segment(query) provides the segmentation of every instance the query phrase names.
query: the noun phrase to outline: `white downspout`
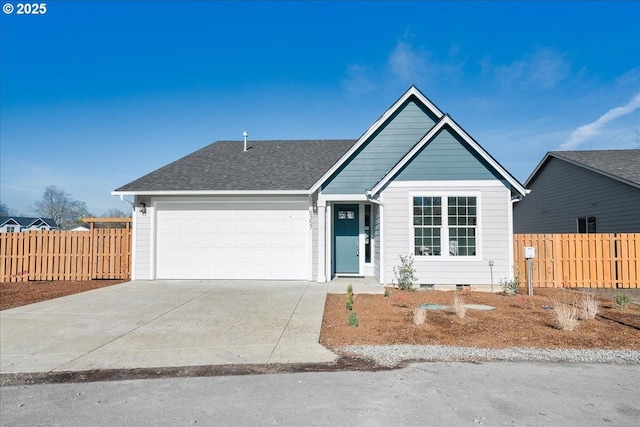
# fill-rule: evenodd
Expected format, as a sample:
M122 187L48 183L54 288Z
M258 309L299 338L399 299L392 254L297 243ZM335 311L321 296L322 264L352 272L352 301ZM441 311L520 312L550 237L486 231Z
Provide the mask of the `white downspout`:
M135 206L134 202L130 201L126 199L125 199L123 194L120 194L120 200L124 202L129 203L132 207L133 209Z
M384 245L383 232L384 224L383 226L384 218L384 203L378 200L373 199L371 194L367 191L365 194L367 201L377 205L380 207L380 227L378 239L375 244L379 247L380 258L379 261L380 264L379 269L379 278L382 285L384 285L385 276L384 269Z

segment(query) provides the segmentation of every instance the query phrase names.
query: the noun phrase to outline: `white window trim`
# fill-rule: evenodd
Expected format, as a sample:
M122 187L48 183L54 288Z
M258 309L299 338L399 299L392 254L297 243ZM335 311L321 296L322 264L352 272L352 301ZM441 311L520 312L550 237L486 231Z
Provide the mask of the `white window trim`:
M409 247L409 252L414 257L415 261L436 262L441 261L454 262L478 261L482 260L482 212L481 193L477 191L462 191L413 191L409 192L408 208L409 210L409 228L410 232ZM476 197L476 256L454 256L449 254L448 247L449 235L448 216L443 215L441 233L441 246L447 241L447 246L440 256L418 255L414 254L414 241L415 237L413 219L413 197L440 197L443 201L448 197ZM448 208L448 201L442 204L442 212L445 213L445 204Z

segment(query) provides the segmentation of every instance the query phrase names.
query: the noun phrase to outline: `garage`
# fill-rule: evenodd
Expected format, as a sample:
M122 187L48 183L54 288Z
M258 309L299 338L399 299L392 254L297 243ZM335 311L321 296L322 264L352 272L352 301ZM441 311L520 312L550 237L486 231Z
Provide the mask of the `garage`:
M156 279L235 279L308 280L310 275L309 260L309 214L307 202L228 203L177 202L173 203L158 203L156 207Z

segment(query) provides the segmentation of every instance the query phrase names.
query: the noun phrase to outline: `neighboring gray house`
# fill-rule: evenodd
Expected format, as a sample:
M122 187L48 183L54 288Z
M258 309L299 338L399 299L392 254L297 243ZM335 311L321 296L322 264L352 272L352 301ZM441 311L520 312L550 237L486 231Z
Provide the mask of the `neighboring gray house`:
M54 230L58 229L57 224L53 218L31 217L7 216L3 217L0 217L0 232L21 232L33 230Z
M524 196L526 189L458 125L412 86L357 140L267 141L219 141L115 190L112 194L134 198L132 279L243 279L306 280L325 282L336 276L373 276L382 284L391 284L400 255L414 254L419 284L447 285L489 285L492 265L495 277L510 277L513 263L512 200Z
M562 151L548 152L525 183L531 194L514 206L514 233L640 233L640 149L622 150Z

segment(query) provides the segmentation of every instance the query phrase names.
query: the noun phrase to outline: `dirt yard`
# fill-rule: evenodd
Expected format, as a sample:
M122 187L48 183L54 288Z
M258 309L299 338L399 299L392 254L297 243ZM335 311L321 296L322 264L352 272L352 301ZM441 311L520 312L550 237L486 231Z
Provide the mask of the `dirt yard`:
M516 295L507 296L481 292L472 292L463 296L465 304L481 304L495 307L494 311L467 310L465 317L460 319L452 310L428 310L425 324L418 326L413 323L413 307L425 303L453 306L453 292L431 291L408 292L390 289L392 295L354 295L353 310L357 315L359 325L355 328L349 325L349 312L345 306L346 295L328 295L320 340L323 345L334 348L355 344L404 344L466 346L490 348L524 347L553 349L560 348L585 349L591 348L640 350L640 306L631 303L625 311L615 307L611 292L599 292L600 314L593 320L580 321L574 332L558 329L550 297L566 299L580 305L581 292L550 289L534 289L534 296ZM638 290L627 290L628 294L637 302Z
M349 312L345 307L345 295L328 295L326 303L320 342L331 349L353 344L409 344L470 346L490 348L523 347L546 348L576 348L629 349L640 350L640 290L624 290L634 301L626 310L619 310L613 303L613 290L599 290L600 313L595 320L581 321L573 332L558 329L550 297L572 300L579 306L582 293L575 291L567 291L552 289L535 289L533 298L523 295L506 296L481 292L472 292L463 296L466 304L481 304L495 307L494 311L467 310L465 318L459 318L450 310L427 311L426 324L418 326L413 323L413 307L423 303L453 306L453 292L429 291L408 292L390 289L390 296L376 295L355 295L353 309L357 315L359 327L349 327ZM121 283L125 280L95 280L91 281L53 281L10 283L0 283L0 309L5 309Z
M128 280L91 280L89 281L44 281L22 282L0 282L0 310L3 310L24 305L47 300L73 294L126 282Z

